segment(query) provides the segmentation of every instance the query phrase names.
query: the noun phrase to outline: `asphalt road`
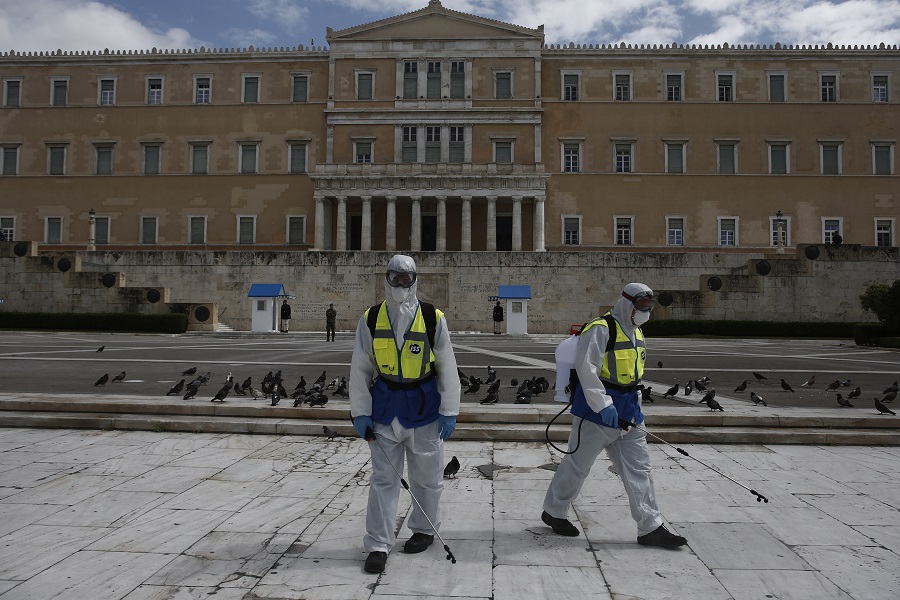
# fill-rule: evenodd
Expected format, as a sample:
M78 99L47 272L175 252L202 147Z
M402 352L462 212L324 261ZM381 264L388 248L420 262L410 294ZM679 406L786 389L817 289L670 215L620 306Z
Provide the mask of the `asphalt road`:
M211 383L197 395L214 395L230 371L238 382L251 375L256 386L267 372L281 370L287 390L291 391L303 374L309 384L325 371L329 380L348 375L353 342L350 332L339 334L337 341L329 344L309 334L234 337L76 333L0 332L0 377L5 391L57 394L135 395L162 398L185 369L196 366L198 373L211 372ZM747 400L751 389L774 405L836 407L835 392L825 390L829 382L850 380L852 385L839 388L844 397L856 386L863 388L859 402L867 404L900 376L900 351L858 347L850 340L806 340L649 338L646 380L657 397L672 384L708 376L719 397ZM486 379L488 364L497 370L502 383L500 403L512 403L516 393L508 381L542 375L554 383L554 349L563 336L533 336L526 338L484 335L456 334L453 339L460 371ZM109 374L110 379L124 370L125 380L100 387L93 385L101 375ZM477 402L485 397L484 386L478 394L463 394L464 402ZM677 401L687 407L696 404L697 393L689 400L680 393ZM746 392L735 394L734 389L743 379L749 382ZM536 397L534 402L552 402L552 392ZM779 381L783 377L796 392L782 391ZM760 384L751 374L753 370L769 378ZM800 385L815 375L815 384L809 388Z

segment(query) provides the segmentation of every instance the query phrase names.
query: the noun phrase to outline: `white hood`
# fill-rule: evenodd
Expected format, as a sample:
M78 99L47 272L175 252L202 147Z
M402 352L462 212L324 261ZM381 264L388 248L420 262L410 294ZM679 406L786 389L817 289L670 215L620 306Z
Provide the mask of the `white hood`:
M614 317L628 336L633 339L635 326L632 319L632 312L634 308L633 302L621 294L611 312ZM632 297L643 292L652 294L651 288L641 283L628 283L622 291Z
M406 294L406 298L399 302L394 299L394 288L389 285L385 276L384 284L386 304L398 348L403 342L404 335L411 325L418 307L417 290L417 281L410 288L403 290ZM390 259L386 271L417 272L415 261L411 257L404 255L395 255Z

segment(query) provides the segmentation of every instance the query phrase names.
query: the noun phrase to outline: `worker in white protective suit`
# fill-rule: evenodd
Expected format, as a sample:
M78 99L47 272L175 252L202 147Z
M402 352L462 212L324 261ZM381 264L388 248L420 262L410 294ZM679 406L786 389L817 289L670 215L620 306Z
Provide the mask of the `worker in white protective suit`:
M673 534L664 527L657 505L645 432L637 428L627 430L620 426L620 419L640 425L642 421L640 385L646 357L646 347L640 326L648 321L656 300L651 289L642 283L629 283L609 313L588 323L582 328L575 353L575 369L578 381L573 393L572 405L573 423L569 438L569 453L564 456L545 495L542 519L555 533L566 536L578 536L580 531L567 519L568 510L579 494L597 456L605 449L624 486L638 531L637 541L643 545L675 549L687 543L684 537Z
M443 443L454 431L459 410L461 389L447 323L441 311L417 299L417 272L414 260L410 256L396 255L390 259L385 276L385 301L368 309L359 321L351 364L349 391L351 413L356 431L372 445L379 444L384 452L371 447L372 472L363 545L368 555L364 565L367 572L379 573L384 570L388 554L395 542L396 514L401 484L396 472L403 473L404 456L408 462L409 490L425 512L414 505L408 524L413 533L403 546L406 553L420 553L430 546L440 525L439 503L443 487Z

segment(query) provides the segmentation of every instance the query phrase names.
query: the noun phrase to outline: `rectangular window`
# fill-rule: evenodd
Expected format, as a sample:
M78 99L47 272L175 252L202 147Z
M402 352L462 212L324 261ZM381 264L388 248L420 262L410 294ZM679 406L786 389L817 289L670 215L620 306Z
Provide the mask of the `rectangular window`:
M831 244L835 243L834 236L836 235L840 235L841 225L840 219L835 219L823 218L823 244Z
M428 61L427 66L426 93L426 99L441 99L441 79L442 75L441 70L441 61Z
M889 102L888 89L889 80L887 75L875 75L872 77L873 89L873 102L878 103L885 103Z
M667 245L672 246L684 246L684 219L680 217L667 218Z
M211 77L195 77L195 104L211 104Z
M563 74L563 100L570 101L577 101L579 98L579 74Z
M95 245L106 245L110 243L110 217L99 217L95 217Z
M826 175L841 175L841 144L835 143L820 143L821 163L821 174Z
M512 72L495 72L495 98L501 100L512 99Z
M563 245L579 245L580 243L581 218L564 216L563 219Z
M372 149L373 143L370 141L361 141L355 142L354 157L354 163L372 163Z
M615 217L616 229L616 245L632 245L632 217Z
M734 76L730 74L717 74L718 90L718 102L732 102L734 99L734 90L733 85Z
M357 73L357 100L369 100L373 99L373 73Z
M255 216L240 216L238 219L238 244L255 244Z
M404 163L414 163L418 161L417 150L417 126L402 126L402 140L401 161Z
M494 162L500 164L507 164L512 163L513 157L513 141L494 141Z
M99 105L115 105L115 91L116 79L100 79L99 84L100 88Z
M206 224L207 218L204 216L189 216L189 244L206 244L206 234L207 228Z
M254 143L244 143L240 145L240 174L253 174L257 172L257 156L258 144Z
M15 241L15 217L0 217L0 241Z
M672 102L677 102L682 101L683 97L682 91L683 85L683 75L679 74L667 74L666 79L667 101Z
M157 236L158 228L158 218L154 216L149 217L141 217L141 244L157 244L158 242Z
M306 228L305 221L305 217L301 216L288 216L287 230L287 244L305 244L305 232Z
M403 99L416 99L418 94L418 61L405 61L404 64L403 89Z
M631 74L614 74L615 86L615 101L631 101Z
M628 173L632 172L632 144L626 143L617 143L615 146L615 168L617 173Z
M876 219L876 246L883 247L893 247L893 236L892 232L893 228L893 220L885 219Z
M102 145L95 145L96 161L96 175L112 175L113 150L113 146L108 144L104 144Z
M260 77L257 75L242 75L243 82L242 101L244 103L259 103L259 91Z
M785 75L781 74L769 74L768 78L769 88L769 102L786 102Z
M22 84L21 80L8 79L4 81L5 86L4 99L4 106L11 107L19 107L21 100L21 88Z
M685 173L684 162L684 150L685 144L681 142L676 143L666 143L666 173L675 174Z
M779 143L769 143L769 174L789 174L789 144Z
M158 144L143 144L143 173L146 175L155 175L160 173L161 146Z
M820 75L821 101L823 102L837 102L837 75Z
M451 61L450 66L450 99L460 99L464 98L465 90L465 61Z
M65 175L66 169L66 145L52 145L48 147L48 173L51 175Z
M162 78L147 78L147 105L161 105L163 102L163 82Z
M55 79L52 83L52 106L58 107L67 106L68 81L63 79Z
M291 142L289 145L289 173L307 173L307 142Z
M732 218L724 217L718 219L719 223L719 246L737 246L737 218Z
M293 75L292 94L292 102L297 103L308 102L308 91L309 75Z
M893 175L893 144L873 144L873 174L878 175Z
M449 153L448 162L453 163L463 163L465 159L465 126L449 126Z
M576 143L563 143L563 172L570 173L575 173L580 172L580 144Z
M191 174L208 174L209 143L207 143L196 143L191 145Z
M425 130L426 134L425 157L425 163L436 163L441 162L441 126L426 126Z
M47 217L45 221L45 243L50 244L60 244L62 241L62 217Z
M2 149L2 162L0 162L0 175L7 176L13 176L18 174L18 158L19 150L18 146L4 146Z
M736 174L736 144L727 142L718 144L718 174Z

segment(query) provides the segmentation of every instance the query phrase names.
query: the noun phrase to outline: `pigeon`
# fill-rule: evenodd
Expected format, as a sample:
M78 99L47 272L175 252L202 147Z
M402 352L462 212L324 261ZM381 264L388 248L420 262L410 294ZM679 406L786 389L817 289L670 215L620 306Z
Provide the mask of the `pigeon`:
M200 385L194 385L193 383L188 385L188 386L183 397L184 401L190 399L194 397L198 391Z
M700 391L704 392L708 390L707 389L702 380L694 380L694 386L697 391Z
M105 345L103 345L97 349L96 352L100 352L104 351L105 347Z
M841 381L841 385L845 387L849 387L851 385L851 381L852 380L848 379L844 381Z
M858 398L861 394L861 388L858 386L852 390L848 395L848 398L853 399Z
M482 382L479 378L473 376L470 380L470 385L464 394L473 394L478 392L481 386Z
M767 377L757 372L752 372L752 374L756 379L759 382L767 381Z
M272 381L282 382L282 371L278 369L272 377ZM324 370L323 372L323 377L324 375Z
M301 388L305 388L307 384L305 377L301 375L300 380L294 390L295 391Z
M252 386L252 377L248 377L241 385L241 389L245 391Z
M719 410L720 411L724 411L723 407L713 398L709 398L706 402L707 406L709 407L711 411Z
M267 384L272 381L273 377L273 372L269 371L264 377L261 383L261 386Z
M641 398L642 402L648 402L653 403L654 401L652 397L651 390L651 386L641 387Z
M710 383L711 379L707 376L703 376L699 381L704 384Z
M488 394L493 393L498 393L500 388L501 382L500 380L496 380L489 386L488 390Z
M835 380L835 381L831 383L826 387L826 391L830 391L837 390L841 385L841 384L840 380Z
M680 388L680 385L676 383L676 384L667 390L663 396L663 398L671 397L676 396Z
M246 396L248 395L241 386L237 383L235 383L233 389L235 394L238 395L242 396Z
M700 402L701 404L704 403L708 403L709 401L714 399L716 394L714 390L710 390L705 394Z
M499 396L497 392L489 392L486 398L485 398L479 402L483 405L491 404L495 404L499 402Z
M742 383L737 386L734 390L734 392L742 392L746 390L748 383L747 379L746 381L745 379Z
M166 396L173 395L181 395L185 385L185 379L181 379L180 381L170 388L170 389L166 394Z
M516 404L530 404L531 402L532 396L531 392L526 390L518 394L517 395L514 402Z
M233 376L231 372L228 372L228 375L226 376L225 383L231 384L232 382L233 384Z
M889 402L893 402L897 395L897 391L894 391L887 393L881 401L886 403Z
M217 401L224 402L224 400L228 395L231 390L231 382L225 384L215 395L210 401Z
M280 393L280 389L278 385L274 385L272 389L271 396L271 406L276 407L280 401L281 397Z
M690 395L690 394L693 389L693 380L689 380L685 386L684 390L684 394L685 396Z
M255 398L262 398L266 396L261 391L256 389L251 386L248 390L251 396Z
M336 431L328 427L323 425L322 430L323 428L323 434L330 440L332 440L339 435Z
M100 377L94 385L97 386L104 386L109 380L109 376L108 374L104 374L104 375Z
M197 371L197 367L192 367L182 372L181 376L190 376L194 375Z
M663 364L662 361L658 361L657 364L658 368L663 368Z
M801 387L811 387L814 385L815 381L815 375L812 375L811 377L802 384L801 383Z
M188 383L188 387L200 387L204 382L202 376L195 379Z
M518 386L518 381L516 378L512 378L510 381L510 385L511 387L515 387Z
M331 380L328 384L324 386L324 389L336 389L339 383L339 380L336 376L335 378Z
M460 464L457 457L453 456L444 469L443 474L445 478L454 478L459 470Z
M126 372L122 371L112 379L113 382L120 382L124 380L126 376Z
M312 395L306 400L305 400L311 407L316 406L324 406L328 401L328 397L320 392L317 392Z
M211 372L208 371L205 375L200 376L198 379L200 381L200 385L205 385L210 380L211 376Z
M784 391L788 391L793 393L794 391L790 385L783 379L780 380L781 386Z
M879 412L881 414L887 414L896 415L896 413L891 410L876 398L875 397L874 402L875 407Z
M545 377L541 376L533 380L535 386L532 392L536 395L541 393L545 393L550 387L550 382Z
M342 377L337 389L333 392L333 396L337 396L349 398L348 383L347 379Z
M895 392L898 391L898 382L894 381L892 385L885 389L882 393L884 394L888 394L893 391Z
M767 404L763 399L762 397L755 393L756 392L751 391L750 395L750 399L755 403L753 404L762 404L763 406L767 406Z
M488 376L484 383L487 384L493 383L496 379L497 371L490 366L487 367L488 372Z
M850 403L851 402L847 399L843 398L841 394L839 392L836 396L837 403L842 407L851 407L851 409L854 405Z
M322 373L314 382L314 386L316 384L323 385L327 379L326 371L324 369ZM278 374L280 375L280 370Z

